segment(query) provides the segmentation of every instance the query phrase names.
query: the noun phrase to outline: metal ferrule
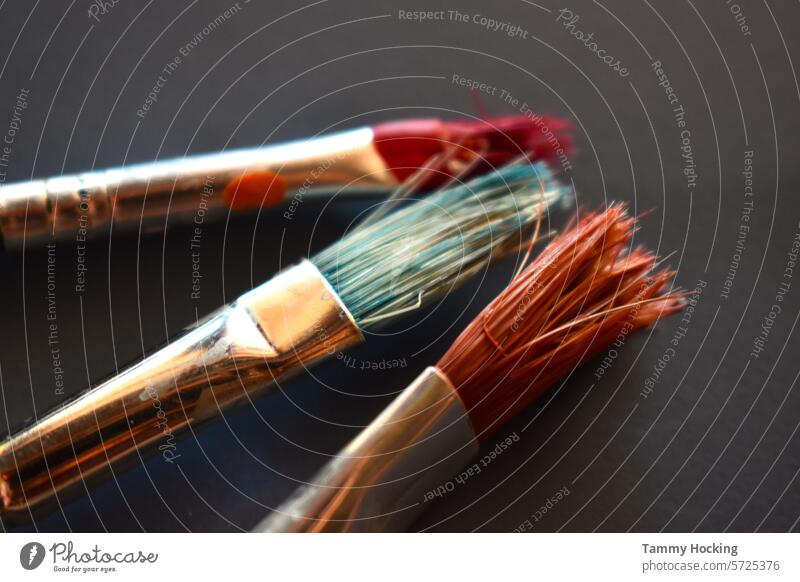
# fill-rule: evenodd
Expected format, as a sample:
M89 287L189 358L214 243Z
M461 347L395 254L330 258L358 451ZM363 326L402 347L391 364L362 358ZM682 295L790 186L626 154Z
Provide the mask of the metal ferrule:
M49 510L55 494L71 493L84 481L110 473L106 468L148 451L160 451L167 463L176 459L175 438L182 429L218 415L226 407L287 378L316 361L363 340L362 334L344 305L314 265L305 261L249 292L209 320L121 374L93 388L0 445L0 499L4 522L10 513L15 520L33 517L32 510Z
M168 220L207 220L230 210L222 194L227 186L247 173L268 171L278 174L287 184L286 199L336 191L386 191L399 183L373 144L373 129L366 127L325 136L271 146L235 150L134 165L100 171L7 185L0 188L0 228L5 245L15 247L25 240L28 244L55 237L83 237L108 232L131 227L146 229L156 227L163 228Z
M403 531L423 509L426 498L477 454L478 446L474 432L462 402L450 382L438 369L430 367L395 399L393 403L291 498L257 526L255 531L268 532L368 532Z

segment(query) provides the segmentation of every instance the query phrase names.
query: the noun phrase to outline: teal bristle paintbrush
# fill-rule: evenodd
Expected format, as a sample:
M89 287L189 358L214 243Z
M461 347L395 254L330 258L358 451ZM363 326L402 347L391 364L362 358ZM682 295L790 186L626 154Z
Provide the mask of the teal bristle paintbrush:
M0 445L0 505L3 521L28 519L55 506L89 480L95 481L110 474L108 469L147 451L159 450L169 463L174 449L164 444L175 440L183 429L219 415L223 409L266 390L316 362L365 340L363 334L399 319L401 315L435 301L497 258L518 250L538 218L567 196L568 190L544 163L512 163L474 180L436 191L421 200L402 202L393 212L368 220L333 245L248 292L192 330L124 372L88 390Z

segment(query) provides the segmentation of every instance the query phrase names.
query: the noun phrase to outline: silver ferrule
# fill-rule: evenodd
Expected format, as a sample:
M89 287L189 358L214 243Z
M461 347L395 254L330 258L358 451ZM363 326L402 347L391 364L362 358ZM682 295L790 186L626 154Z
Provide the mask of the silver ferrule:
M363 340L362 333L344 305L314 265L306 260L249 292L209 320L126 371L89 390L0 445L0 508L4 520L26 520L55 507L55 496L74 493L83 482L110 475L106 469L150 451L160 451L166 462L175 462L177 451L176 439L185 428L215 416L234 403L241 402L300 371L311 364Z
M267 532L380 532L405 530L423 509L425 502L438 487L444 484L479 452L475 434L463 404L449 380L437 368L429 367L407 388L365 429L304 486L256 527L254 531Z
M373 130L367 127L283 144L199 155L0 186L0 230L5 246L12 248L54 238L85 238L96 234L127 229L162 229L169 221L209 220L232 210L225 189L238 185L243 177L269 172L280 178L282 200L340 191L385 191L397 185L397 180L373 144ZM266 189L278 182L274 179L262 187Z

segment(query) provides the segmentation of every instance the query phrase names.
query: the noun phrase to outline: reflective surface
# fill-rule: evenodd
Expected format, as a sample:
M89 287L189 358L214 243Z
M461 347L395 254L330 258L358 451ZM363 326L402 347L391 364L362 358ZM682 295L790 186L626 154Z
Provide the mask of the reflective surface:
M166 225L167 216L189 220L201 213L203 220L209 215L225 213L228 209L222 194L226 187L245 173L268 171L278 174L289 190L287 198L300 191L304 196L341 189L351 190L367 188L374 192L393 187L398 183L373 145L371 128L362 128L311 139L264 147L243 149L133 165L119 168L8 185L0 188L0 227L5 245L19 245L24 237L26 244L51 237L74 234L81 228L93 232L108 232L112 222L115 230Z
M55 493L73 492L83 481L100 473L106 466L137 454L158 450L170 463L177 434L187 426L215 416L222 408L299 371L302 367L362 340L361 333L346 310L314 265L306 261L284 272L250 292L200 326L119 375L90 390L0 446L0 495L3 511L24 519L32 508L46 510Z

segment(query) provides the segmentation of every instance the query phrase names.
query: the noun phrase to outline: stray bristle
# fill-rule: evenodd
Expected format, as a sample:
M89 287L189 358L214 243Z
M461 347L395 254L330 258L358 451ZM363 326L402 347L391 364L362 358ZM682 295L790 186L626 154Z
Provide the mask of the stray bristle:
M682 293L668 290L674 272L658 269L656 257L645 248L628 249L635 229L635 219L629 216L624 205L615 205L600 213L590 213L571 228L551 241L534 262L524 269L511 283L462 333L437 365L451 381L460 395L479 438L484 438L534 400L583 361L596 355L619 338L652 324L660 318L680 310L683 304Z
M454 288L461 282L485 267L492 258L512 252L524 244L529 229L551 205L564 198L568 188L554 178L547 165L524 162L506 166L469 182L435 192L422 199L400 207L382 218L355 230L311 259L330 283L362 329L374 329L392 320L395 316L420 307Z

